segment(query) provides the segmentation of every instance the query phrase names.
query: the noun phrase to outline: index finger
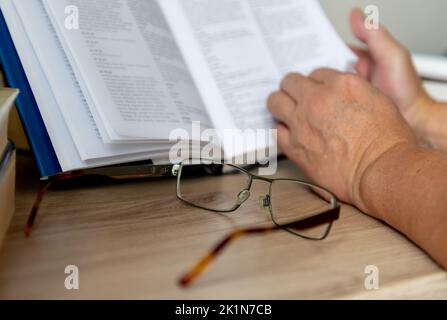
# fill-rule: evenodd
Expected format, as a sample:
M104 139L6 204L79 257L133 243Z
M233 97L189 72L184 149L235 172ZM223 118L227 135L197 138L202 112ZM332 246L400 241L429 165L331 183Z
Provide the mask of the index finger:
M320 68L315 70L309 75L309 78L320 83L328 83L338 75L342 73L333 69L327 68Z
M311 79L301 74L297 73L290 73L281 81L281 90L285 92L292 98L297 102L299 102L303 94L307 92L313 88L316 83Z

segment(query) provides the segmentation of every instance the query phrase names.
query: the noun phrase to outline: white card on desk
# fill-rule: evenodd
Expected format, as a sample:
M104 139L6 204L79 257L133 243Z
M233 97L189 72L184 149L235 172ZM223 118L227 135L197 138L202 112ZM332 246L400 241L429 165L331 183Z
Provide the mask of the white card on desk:
M418 54L413 54L413 61L417 70L419 75L424 78L432 80L443 81L447 82L447 57L442 56L438 55Z
M437 100L443 101L447 101L447 82L443 83L444 82L424 81L424 85L430 95Z

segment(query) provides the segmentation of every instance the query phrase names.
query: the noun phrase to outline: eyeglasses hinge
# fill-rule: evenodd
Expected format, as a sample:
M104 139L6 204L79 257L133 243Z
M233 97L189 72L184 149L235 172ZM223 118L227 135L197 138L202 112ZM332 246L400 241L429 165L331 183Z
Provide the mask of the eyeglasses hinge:
M172 166L172 170L171 171L173 176L177 177L180 169L180 165L177 164Z

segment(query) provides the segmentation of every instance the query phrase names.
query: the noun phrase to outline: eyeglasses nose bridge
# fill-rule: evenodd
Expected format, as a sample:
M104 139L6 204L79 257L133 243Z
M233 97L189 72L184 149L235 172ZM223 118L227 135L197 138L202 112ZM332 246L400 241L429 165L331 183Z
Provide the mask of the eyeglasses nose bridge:
M259 197L260 205L261 209L269 209L270 207L271 200L270 199L270 195L267 194L267 195Z
M250 196L250 191L248 189L244 189L238 194L237 199L237 205L240 205L244 203Z

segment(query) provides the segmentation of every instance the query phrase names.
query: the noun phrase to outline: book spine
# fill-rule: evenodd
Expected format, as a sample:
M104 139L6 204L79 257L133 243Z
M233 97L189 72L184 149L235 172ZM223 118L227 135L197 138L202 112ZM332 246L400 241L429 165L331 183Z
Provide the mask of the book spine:
M41 177L48 177L56 174L62 171L56 155L33 94L15 47L5 20L0 10L0 63L3 68L5 78L9 86L20 89L20 93L16 101L16 107L26 134L31 149L35 157L36 164L39 170Z

